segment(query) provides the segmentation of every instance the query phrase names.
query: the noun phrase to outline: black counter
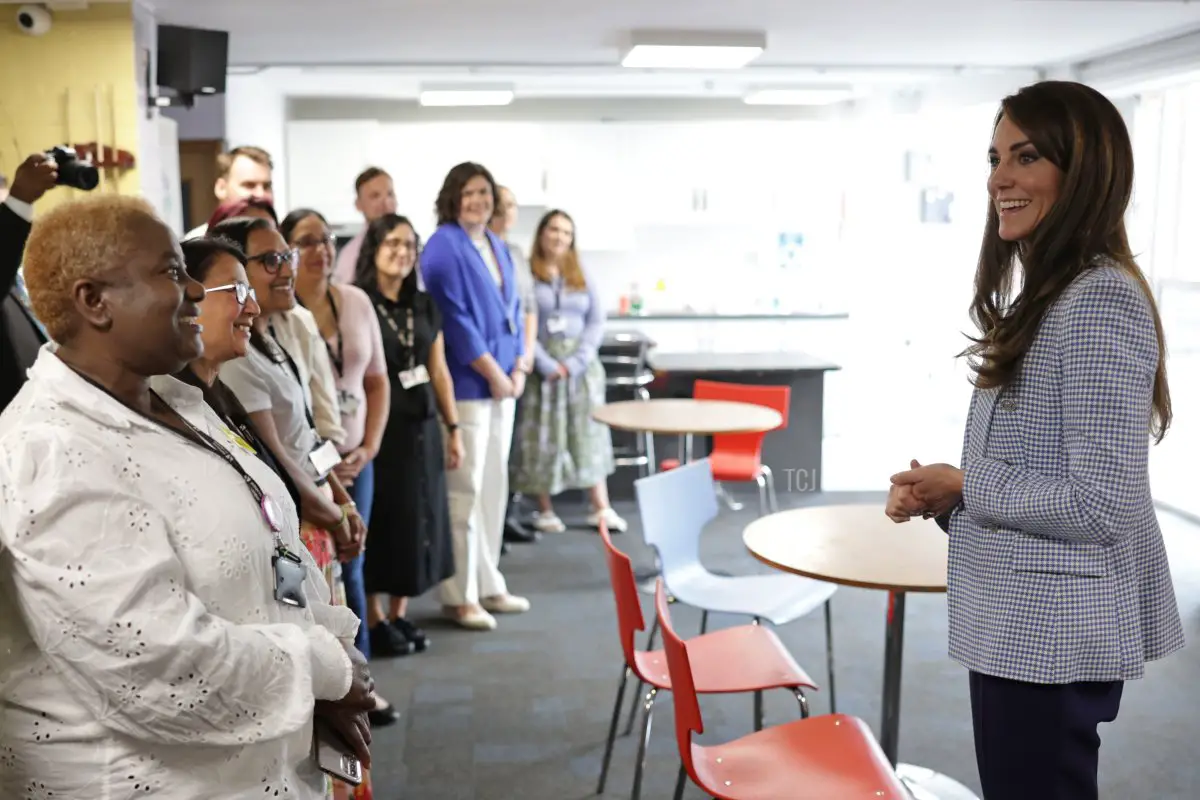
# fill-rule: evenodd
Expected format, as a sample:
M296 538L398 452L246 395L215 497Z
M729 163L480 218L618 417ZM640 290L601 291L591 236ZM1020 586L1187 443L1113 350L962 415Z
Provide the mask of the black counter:
M636 321L640 320L651 321L718 321L722 320L739 321L831 320L850 318L846 312L823 313L756 313L736 314L716 313L682 312L669 312L638 314L622 314L615 312L607 312L607 320L612 321Z

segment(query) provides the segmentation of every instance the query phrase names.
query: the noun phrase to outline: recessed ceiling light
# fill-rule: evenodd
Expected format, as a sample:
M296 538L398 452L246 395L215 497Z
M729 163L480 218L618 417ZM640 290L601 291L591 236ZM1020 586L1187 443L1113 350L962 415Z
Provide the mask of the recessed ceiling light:
M631 43L622 60L622 66L631 68L686 69L736 69L744 67L764 52L766 45L765 33L658 31L635 31L631 37Z
M840 87L810 87L806 88L783 88L763 89L752 91L744 96L743 102L749 105L826 105L852 99L854 95L852 90Z
M469 106L503 106L511 104L516 93L510 88L488 87L490 88L452 88L422 89L419 96L419 105L431 107Z

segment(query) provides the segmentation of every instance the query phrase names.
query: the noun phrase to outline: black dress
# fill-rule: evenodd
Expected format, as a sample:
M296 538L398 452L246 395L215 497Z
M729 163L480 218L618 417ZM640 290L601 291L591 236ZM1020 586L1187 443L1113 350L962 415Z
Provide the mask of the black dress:
M377 292L369 292L381 327L383 345L391 386L391 410L378 455L374 459L375 481L374 501L364 564L365 591L401 597L417 597L454 574L454 567L445 470L444 442L432 383L428 382L404 389L399 374L420 364L428 368L432 346L441 328L441 316L428 293L403 290L398 302L391 301ZM408 346L410 309L412 347Z

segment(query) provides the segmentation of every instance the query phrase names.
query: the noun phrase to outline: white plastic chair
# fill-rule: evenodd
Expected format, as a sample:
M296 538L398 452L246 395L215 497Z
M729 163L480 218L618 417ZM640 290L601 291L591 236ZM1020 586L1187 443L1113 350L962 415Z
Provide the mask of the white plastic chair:
M704 526L718 514L717 496L710 463L705 459L637 480L634 484L642 525L643 538L656 552L665 586L673 601L690 605L702 611L701 633L706 632L709 612L749 616L758 624L762 619L778 626L807 615L824 606L828 684L831 712L836 713L833 646L830 601L837 588L834 584L782 573L761 575L727 576L713 574L700 561L699 542ZM658 627L657 618L651 629L649 647L653 649ZM756 700L756 725L761 723L761 695ZM630 716L628 731L632 730L636 709ZM640 685L635 698L642 692Z

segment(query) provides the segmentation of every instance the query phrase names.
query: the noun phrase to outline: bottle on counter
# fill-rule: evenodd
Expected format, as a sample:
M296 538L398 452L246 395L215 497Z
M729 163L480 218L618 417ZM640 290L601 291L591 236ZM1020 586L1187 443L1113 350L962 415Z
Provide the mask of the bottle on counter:
M642 314L644 307L643 299L640 292L638 284L635 282L631 284L629 297L630 305L630 313L634 315L638 315Z
M631 306L630 295L627 293L622 293L619 298L618 305L618 314L621 316L628 316L631 312Z

